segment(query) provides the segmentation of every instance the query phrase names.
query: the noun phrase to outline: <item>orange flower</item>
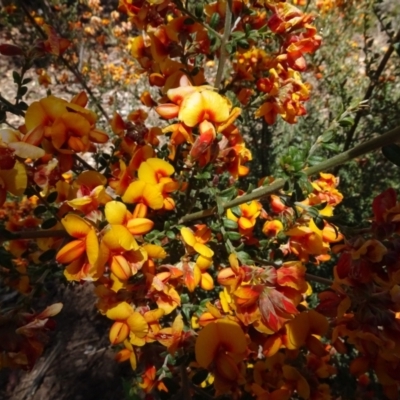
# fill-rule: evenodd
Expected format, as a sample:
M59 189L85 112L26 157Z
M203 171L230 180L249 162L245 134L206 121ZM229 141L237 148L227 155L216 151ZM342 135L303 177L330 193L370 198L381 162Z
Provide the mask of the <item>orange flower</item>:
M145 337L149 331L147 323L144 317L133 309L127 302L122 302L107 310L106 315L108 318L115 321L110 330L109 336L111 344L117 344L123 342L130 334L130 343L134 345L141 346L145 344Z
M274 220L270 221L266 221L263 226L262 231L265 235L270 236L276 236L279 232L283 230L283 225L281 221L277 220Z
M84 108L87 102L87 96L84 94L79 94L69 102L51 95L31 104L26 111L25 120L25 127L29 135L35 131L36 137L45 138L52 143L53 149L63 154L71 154L75 152L90 151L95 150L91 142L96 143L104 143L108 141L108 136L103 132L95 128L95 124L97 117L95 113ZM52 146L46 146L50 149Z
M196 360L201 367L212 370L215 377L215 381L214 385L218 392L225 393L229 391L231 387L243 381L242 368L241 364L245 357L247 347L245 334L237 323L226 319L219 319L206 325L200 332L196 341L195 350Z
M94 266L99 256L99 245L95 229L91 224L75 214L69 214L62 219L62 223L69 235L77 239L70 242L66 245L57 253L56 258L57 261L63 264L69 264L78 259L85 251L89 261Z
M28 179L25 167L22 163L16 161L12 169L0 169L0 206L4 203L7 197L7 192L9 192L15 196L22 196L27 186Z
M201 229L197 229L196 234L190 229L186 227L181 228L181 233L184 243L196 252L202 256L210 259L215 254L212 250L203 243L208 241L211 231L204 225Z
M241 233L246 234L254 228L257 219L261 212L262 206L258 201L252 201L250 202L239 205L236 214L230 209L227 210L227 218L234 221L238 223Z
M182 315L178 314L175 318L173 323L171 327L165 328L158 331L154 336L155 339L163 345L167 347L168 352L173 355L183 340L185 335L183 329L184 327Z

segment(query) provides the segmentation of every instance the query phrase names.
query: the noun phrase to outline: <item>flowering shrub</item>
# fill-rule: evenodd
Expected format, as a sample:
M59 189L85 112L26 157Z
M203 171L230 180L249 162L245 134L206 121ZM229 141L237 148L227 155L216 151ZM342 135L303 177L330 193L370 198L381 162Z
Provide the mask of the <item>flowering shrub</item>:
M24 118L23 126L0 129L0 194L4 263L0 273L5 284L28 296L38 281L29 271L30 264L44 270L55 260L62 268L67 281L92 282L98 311L110 320L109 341L117 349L116 360L129 361L138 381L131 391L151 397L157 390L186 398L194 396L270 399L335 399L328 382L337 372L337 354L355 354L348 369L364 389L375 375L388 399L398 398L398 326L400 306L397 253L399 205L393 188L374 199L372 225L360 234L347 236L333 214L343 198L337 176L323 171L395 140L397 129L324 165L310 162L311 151L327 138L321 135L308 155L290 147L281 159L281 179L271 176L260 177L257 188L244 189L244 178L251 173L252 151L243 121L245 113L272 126L279 118L292 125L307 113L305 105L313 92L303 73L307 70L305 55L316 52L322 41L314 22L315 16L286 1L220 1L195 5L172 1L120 1L118 9L141 34L128 39L128 46L151 90L139 94L142 107L132 110L126 118L116 111L101 130L97 114L87 106L92 93L80 92L68 101L52 94L28 105L23 100L27 83L23 76L35 60L47 55L64 60L72 41L59 36L53 27L27 13L43 37L29 50L8 43L0 44L0 54L24 59L23 73L14 75L18 93L14 104L4 102L4 110ZM63 305L53 304L37 315L19 309L2 311L0 318L1 367L31 368L42 352L46 331L54 325L49 318L60 312ZM331 280L308 271L334 264ZM323 13L342 2L317 2ZM167 377L181 382L179 391L168 387ZM151 123L149 112L161 118ZM314 282L330 287L322 290ZM342 124L348 114L338 117Z

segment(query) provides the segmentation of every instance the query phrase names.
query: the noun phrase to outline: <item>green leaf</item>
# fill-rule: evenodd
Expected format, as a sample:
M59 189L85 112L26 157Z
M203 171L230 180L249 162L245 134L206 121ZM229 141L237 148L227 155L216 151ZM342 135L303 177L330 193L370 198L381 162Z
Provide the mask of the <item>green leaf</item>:
M21 80L21 76L20 75L17 71L13 71L12 74L13 79L14 83L19 84Z
M201 19L203 14L204 7L203 3L199 1L199 2L196 3L195 10L195 14L197 18Z
M393 47L399 56L400 56L400 42L393 44Z
M49 219L44 221L41 226L43 230L44 229L49 229L55 226L57 223L58 222L56 218L51 218Z
M225 200L223 201L228 201L232 199L237 196L238 192L236 188L233 186L229 188L222 191L218 193L218 197L222 198Z
M346 117L340 120L339 121L339 125L343 127L345 127L352 126L354 123L354 119L351 117Z
M205 172L198 173L195 177L195 179L202 180L207 180L211 178L211 174L209 172L205 171Z
M46 251L39 256L39 261L44 262L42 263L47 262L55 259L55 258L57 251L56 249L50 249Z
M242 214L241 210L239 206L236 206L230 209L233 214L238 218L239 218L243 215Z
M218 13L214 13L211 17L210 21L210 25L213 29L217 29L216 28L218 25L220 21L220 17Z
M398 166L400 166L400 147L396 144L391 144L386 146L382 147L382 152L383 154L389 161Z
M20 110L25 111L28 109L28 104L24 102L19 102L18 105L17 105Z
M322 202L322 203L315 205L312 207L318 210L322 210L326 207L327 203L328 202Z
M313 207L308 207L307 210L308 214L313 218L314 218L314 219L319 217L319 212L317 208Z
M302 201L307 197L304 194L302 189L299 183L297 182L295 182L294 185L295 201Z
M331 130L329 130L322 134L319 139L324 143L330 142L333 137L334 132Z
M236 31L231 34L231 37L236 40L241 40L239 39L245 38L246 34L244 32L240 31Z
M253 263L253 262L249 254L243 251L238 251L240 252L236 252L236 255L242 264L248 265Z
M225 228L234 230L238 228L238 223L235 221L231 220L227 218L224 218L223 220L223 224Z
M317 216L319 217L313 218L313 220L315 224L318 228L318 229L323 230L324 226L324 221L321 217Z
M303 169L304 165L304 161L300 160L302 161L294 161L292 164L293 169L297 172L297 171L301 171Z
M42 205L40 205L36 207L33 212L36 217L37 215L37 217L46 212L47 210L46 206Z
M182 304L189 303L190 301L189 295L187 293L183 293L180 295L181 301Z
M244 49L249 49L250 47L250 46L247 40L243 39L237 41L238 46Z
M175 233L172 231L168 231L167 230L166 235L169 239L174 240L176 237Z
M58 192L56 191L51 192L49 195L48 195L46 199L48 203L52 203L55 202L58 196Z
M230 232L226 232L226 235L228 239L235 241L240 240L242 235L238 232L228 231Z
M19 97L23 97L27 92L28 91L28 87L24 86L22 86L18 91L18 95Z
M308 163L311 165L316 165L322 162L325 158L321 156L314 155L308 158Z
M337 143L323 143L322 147L325 149L335 152L339 152L340 150L340 149Z

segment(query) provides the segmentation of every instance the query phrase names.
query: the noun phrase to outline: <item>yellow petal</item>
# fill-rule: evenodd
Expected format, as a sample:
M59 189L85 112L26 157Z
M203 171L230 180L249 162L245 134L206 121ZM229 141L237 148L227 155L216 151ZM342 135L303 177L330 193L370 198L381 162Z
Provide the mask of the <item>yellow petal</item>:
M131 332L135 334L137 337L142 338L146 336L148 332L148 325L145 319L140 313L136 312L135 312L127 319L127 323L129 327Z
M230 110L230 105L228 100L216 92L211 90L206 90L201 92L203 100L203 104L207 110L208 116L207 120L217 123L225 122L229 118Z
M185 243L192 247L195 245L196 241L194 234L189 228L185 227L183 227L180 232L182 236Z
M205 257L201 255L199 255L196 260L196 264L199 266L200 270L204 272L205 271L210 268L213 262L212 258L210 257Z
M220 319L206 325L200 332L195 345L195 351L196 359L200 366L207 369L214 360L219 348L221 348L230 353L235 353L244 357L247 346L246 343L246 338L241 328L237 323L230 320Z
M174 167L170 164L162 159L156 158L150 158L143 162L140 166L138 172L138 179L148 183L155 184L160 182L160 178L165 177L171 176L174 172Z
M326 317L314 310L309 310L308 313L310 328L310 333L315 334L320 336L324 336L327 332L329 328L329 323Z
M114 224L121 225L124 223L126 216L127 212L127 208L125 204L121 202L115 201L111 201L106 204L105 209L105 214L106 218L109 223L110 224Z
M22 196L27 186L28 181L25 166L21 163L17 161L15 164L13 169L9 170L0 170L0 179L3 181L1 186L12 194L16 196Z
M202 273L201 277L201 281L200 286L203 290L210 290L214 289L214 283L213 279L210 274L206 272L207 273Z
M193 127L200 123L203 119L204 112L203 99L201 93L197 92L196 92L184 97L179 110L178 118L185 123L188 127Z
M99 186L104 186L107 184L107 180L104 175L103 175L96 171L83 171L77 178L74 183L74 186L79 187L82 185L92 188Z
M50 117L54 121L57 117L61 117L63 113L67 112L67 108L68 102L62 99L56 97L52 95L49 96L45 98L44 98L39 101L40 105L43 109L46 115ZM37 110L35 109L35 111L39 111ZM32 128L27 128L30 129Z
M210 248L205 245L201 243L196 242L193 247L195 251L204 257L209 258L211 258L214 254L214 253Z
M290 381L295 381L296 383L296 389L298 393L298 395L304 399L309 399L310 395L310 389L309 385L305 379L298 371L298 370L293 367L286 365L285 364L282 368L284 378Z
M168 255L167 254L164 249L160 246L152 244L146 244L142 246L150 258L162 259L166 257Z
M84 252L86 248L85 241L81 240L75 240L70 242L66 245L57 253L56 258L57 262L61 263L62 264L68 264L72 262L81 256Z
M153 228L154 224L154 222L146 218L135 218L130 220L129 220L127 224L127 230L134 235L142 235L147 233Z
M127 320L134 312L132 307L126 302L123 302L119 303L113 307L107 310L106 314L107 318L114 320L123 321Z
M139 181L132 182L128 187L125 193L122 197L122 200L126 203L134 203L141 202L142 200L144 189L146 185L146 183L138 180Z
M45 124L48 117L41 103L36 101L31 104L26 111L25 118L25 124L28 132L29 131L30 131L40 125L41 125Z
M129 329L128 325L124 322L122 322L116 321L112 326L109 333L109 337L111 344L115 345L120 343L122 342L128 337L129 333Z
M286 347L291 350L298 349L304 345L306 339L309 332L309 321L308 317L307 312L303 312L298 314L295 318L291 320L285 325L287 337L287 341L285 343Z
M6 129L0 129L0 140L5 143L8 144L15 142L19 142L21 140L21 136L20 132L9 128L4 128Z
M164 199L162 193L162 186L164 185L157 184L159 185L154 185L146 184L143 193L143 198L146 204L151 208L155 210L161 209L162 208L164 203Z
M106 233L103 237L103 241L106 246L111 250L117 250L117 251L122 249L127 250L137 250L139 247L136 242L132 235L127 228L121 225L110 225Z
M98 239L96 233L94 229L91 229L86 237L86 251L88 259L90 264L93 265L95 264L99 256L99 244Z
M62 219L62 223L69 235L77 238L81 238L86 237L87 234L93 229L89 222L88 222L82 218L75 214L68 214Z
M23 142L15 142L9 144L8 147L14 150L16 156L23 158L27 158L36 159L44 156L46 152L42 149L31 144Z
M120 255L117 255L112 257L110 268L113 274L119 278L121 280L128 280L132 275L132 271L130 266L128 262L124 256Z

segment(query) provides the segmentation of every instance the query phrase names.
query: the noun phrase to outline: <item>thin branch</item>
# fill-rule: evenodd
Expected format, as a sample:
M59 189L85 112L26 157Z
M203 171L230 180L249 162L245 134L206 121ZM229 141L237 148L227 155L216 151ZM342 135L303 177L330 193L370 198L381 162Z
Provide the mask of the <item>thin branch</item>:
M218 38L221 40L222 39L222 35L211 27L203 21L196 17L194 14L184 7L181 1L176 1L176 3L177 9L188 16L196 22L203 26L206 29L213 34Z
M336 167L353 159L390 144L398 140L400 136L400 126L384 134L374 138L334 157L324 161L317 165L308 168L303 171L308 176ZM271 185L258 188L254 190L250 193L239 197L223 204L224 210L270 195L283 188L286 180L280 179L272 183ZM199 219L211 216L218 210L214 207L209 209L203 210L195 213L189 214L181 218L179 222L180 224Z
M92 91L87 84L78 70L72 65L60 54L59 58L66 68L72 73L82 86L89 95L91 99L94 103L98 109L103 115L107 121L109 120L106 112ZM46 33L43 30L40 25L38 25L34 18L31 15L24 3L20 0L19 3L25 14L30 21L38 32L42 38L46 39L47 37Z
M69 237L68 233L64 230L39 230L37 231L32 231L14 232L10 232L12 235L12 237L1 237L1 235L0 234L0 239L3 240L7 241L16 240L25 240L42 238L55 237L61 237L59 238L65 237L63 238Z
M83 165L83 166L87 168L87 170L95 170L95 168L94 168L85 160L76 154L74 154L74 156L79 163Z
M371 97L373 91L377 85L380 76L384 70L392 54L395 49L394 44L400 41L400 29L393 39L390 45L382 59L368 87L364 97L363 101L368 101ZM349 149L353 140L357 127L362 117L363 113L363 109L360 109L356 114L353 125L351 127L347 135L343 150L345 151Z
M331 286L332 286L334 282L331 280L318 276L311 274L307 273L306 272L305 277L307 281L312 281L326 285Z
M11 112L16 115L24 117L25 115L25 113L19 108L11 103L6 99L2 96L0 94L0 102L4 104L7 109L5 110Z
M214 87L218 90L220 86L223 75L224 70L226 66L226 59L228 55L227 48L226 50L226 45L229 39L231 33L232 15L232 0L227 0L226 5L224 31L223 35L221 39L220 51L220 55L217 72L215 80Z

